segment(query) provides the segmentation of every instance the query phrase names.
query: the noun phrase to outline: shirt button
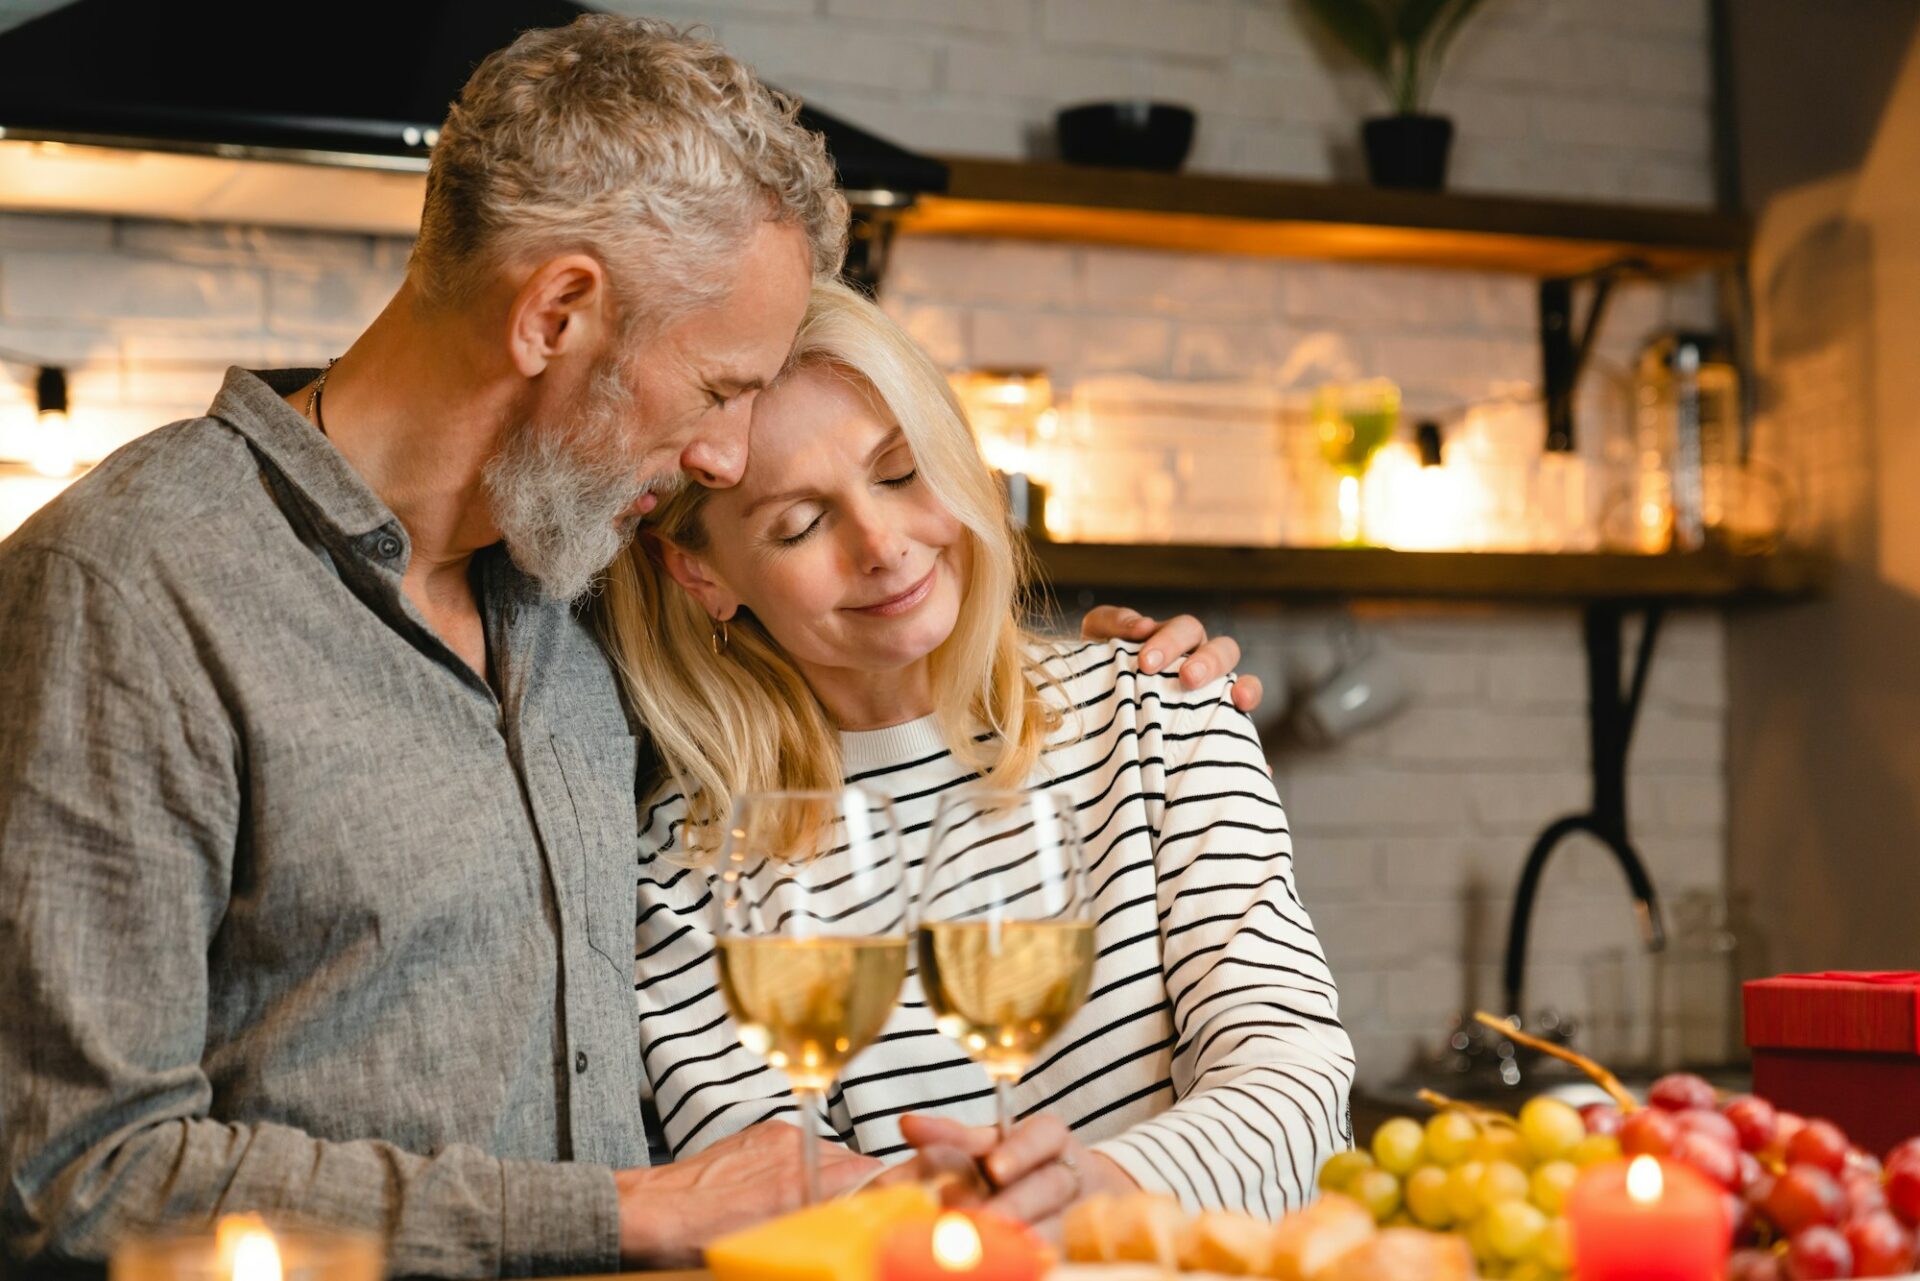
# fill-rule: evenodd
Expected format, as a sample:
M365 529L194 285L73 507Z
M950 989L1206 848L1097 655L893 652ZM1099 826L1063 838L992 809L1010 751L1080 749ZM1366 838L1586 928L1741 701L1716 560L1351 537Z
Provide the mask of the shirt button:
M402 548L401 540L390 532L382 535L375 542L374 550L381 559L390 560L400 555Z
M576 1072L583 1074L588 1070L589 1059L586 1051L580 1051L576 1053L575 1062Z

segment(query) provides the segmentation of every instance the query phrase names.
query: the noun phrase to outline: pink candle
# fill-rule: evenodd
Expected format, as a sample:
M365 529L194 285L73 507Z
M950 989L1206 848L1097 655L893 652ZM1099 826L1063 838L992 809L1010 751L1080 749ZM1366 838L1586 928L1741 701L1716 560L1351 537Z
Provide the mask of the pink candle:
M1576 1278L1580 1281L1714 1281L1724 1275L1732 1231L1721 1190L1693 1171L1678 1164L1643 1155L1630 1161L1609 1162L1586 1169L1569 1195L1565 1212L1571 1229Z
M933 1221L903 1225L887 1237L881 1246L876 1273L878 1281L1038 1281L1046 1267L1046 1256L1036 1239L1023 1226L983 1211L947 1211Z

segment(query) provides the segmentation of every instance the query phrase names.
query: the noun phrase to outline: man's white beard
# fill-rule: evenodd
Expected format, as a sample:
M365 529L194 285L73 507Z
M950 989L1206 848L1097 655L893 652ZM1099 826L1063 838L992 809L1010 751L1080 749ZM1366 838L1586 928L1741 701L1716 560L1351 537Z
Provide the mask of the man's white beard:
M523 421L512 428L499 455L485 468L484 483L492 515L513 561L552 600L571 600L584 593L631 539L634 523L625 514L646 490L672 486L635 480L642 454L629 448L620 426L632 402L616 360L595 371L580 402L559 425Z

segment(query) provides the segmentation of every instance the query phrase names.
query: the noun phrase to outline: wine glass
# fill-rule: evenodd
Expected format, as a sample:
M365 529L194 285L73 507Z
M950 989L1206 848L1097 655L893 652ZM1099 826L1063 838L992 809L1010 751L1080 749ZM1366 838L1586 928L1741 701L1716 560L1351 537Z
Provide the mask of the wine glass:
M844 1066L879 1035L895 1007L906 969L909 907L897 824L889 801L856 788L837 790L759 792L737 800L717 865L720 918L716 947L720 988L743 1045L786 1074L800 1111L805 1205L820 1200L818 1142L812 1117Z
M1082 1006L1091 983L1095 938L1076 814L1070 803L1045 792L963 791L943 798L930 825L915 935L919 978L937 1026L983 1067L994 1083L997 1125L1002 1141L1011 1133L1011 1090L1039 1053Z
M1391 381L1376 379L1350 385L1327 384L1316 393L1313 404L1313 419L1324 459L1337 473L1338 542L1350 546L1365 545L1366 535L1363 508L1362 480L1374 456L1393 437L1399 421L1400 401L1399 390Z

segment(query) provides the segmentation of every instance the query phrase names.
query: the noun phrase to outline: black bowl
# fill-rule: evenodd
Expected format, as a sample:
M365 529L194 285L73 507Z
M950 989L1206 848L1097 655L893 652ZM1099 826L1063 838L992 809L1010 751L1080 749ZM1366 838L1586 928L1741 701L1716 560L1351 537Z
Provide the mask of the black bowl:
M1173 172L1179 169L1191 147L1196 121L1195 112L1183 106L1142 101L1125 101L1087 104L1063 109L1056 113L1057 140L1061 157L1069 163Z

